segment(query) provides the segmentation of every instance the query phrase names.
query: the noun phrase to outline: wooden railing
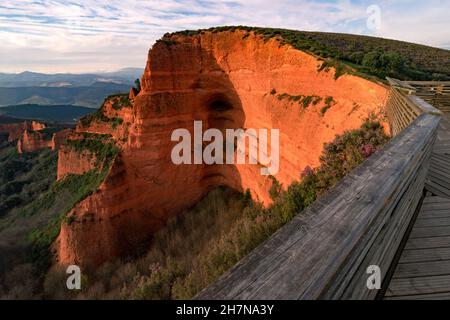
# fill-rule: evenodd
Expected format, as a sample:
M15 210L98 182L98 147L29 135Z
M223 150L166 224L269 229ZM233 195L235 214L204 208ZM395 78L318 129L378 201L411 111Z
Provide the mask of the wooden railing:
M423 194L424 182L428 170L430 157L440 119L440 112L421 99L413 95L414 91L400 82L391 79L392 91L387 108L389 120L395 136L383 150L375 154L347 176L334 188L297 216L225 274L215 283L198 295L197 299L374 299L379 292L367 288L368 266L376 266L380 268L382 280L385 281Z
M391 132L394 136L396 135L407 127L420 115L424 113L432 113L440 114L439 110L427 103L416 95L416 88L407 82L400 81L396 79L388 78L391 87L386 108L387 117L391 128Z
M403 82L413 87L415 91L414 94L443 112L450 112L450 81L443 82L425 81L420 82L416 81L407 81Z

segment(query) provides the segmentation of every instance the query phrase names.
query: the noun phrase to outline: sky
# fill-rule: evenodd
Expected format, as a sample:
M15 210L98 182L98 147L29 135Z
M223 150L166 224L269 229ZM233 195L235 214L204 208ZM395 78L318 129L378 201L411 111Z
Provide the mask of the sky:
M283 28L312 31L337 32L370 35L418 43L450 49L450 0L381 0L320 0L316 1L306 0L107 0L0 0L0 72L14 73L28 71L51 73L62 72L80 73L102 71L111 71L127 67L137 67L144 68L148 51L156 40L165 33L179 30L204 28L226 25L240 25Z

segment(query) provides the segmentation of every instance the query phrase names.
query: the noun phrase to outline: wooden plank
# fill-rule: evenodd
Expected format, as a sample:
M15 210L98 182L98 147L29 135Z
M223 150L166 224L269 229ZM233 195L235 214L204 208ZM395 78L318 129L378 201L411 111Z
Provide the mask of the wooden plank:
M425 186L427 190L438 196L445 197L450 197L449 190L444 187L441 186L433 181L432 181L429 179L427 179Z
M423 238L409 239L405 247L405 250L412 249L416 249L437 248L450 247L450 236L446 236L444 237L439 237Z
M432 294L442 292L450 292L450 275L445 275L443 276L435 276L414 278L392 279L390 286L385 296L388 297L396 296L417 295Z
M450 260L450 247L443 247L441 248L432 248L413 250L404 250L400 259L399 262L400 263L423 262L432 261Z
M446 168L445 168L434 166L433 162L429 172L430 178L430 179L434 180L434 179L446 181L450 180L450 170L446 170Z
M432 166L437 169L443 172L447 172L450 170L449 165L449 164L448 160L444 160L446 161L436 158L438 157L434 157L431 161Z
M388 296L383 299L388 300L450 300L450 291L448 292L431 293L427 294L410 295L398 296Z
M432 214L433 213L442 211L445 212L449 212L450 206L449 208L449 203L441 202L442 203L437 202L435 203L430 203L426 205L426 207L421 209L422 213L423 212L422 216L424 216L428 214L428 213ZM432 198L437 198L437 196L433 196ZM447 201L450 200L450 199L446 198ZM444 198L446 197L442 197L440 198Z
M432 196L434 197L429 197L425 198L425 200L421 209L421 211L425 213L431 211L431 212L443 210L449 210L450 208L450 199L444 197ZM433 200L428 200L428 199L432 199Z
M444 172L449 170L450 163L449 160L450 160L448 155L440 155L443 157L441 158L440 159L438 154L435 154L432 159L431 162L432 164L438 168L439 168L444 171Z
M430 168L428 174L427 180L431 181L431 182L439 185L447 190L450 190L450 177L445 173L440 172L434 169Z
M447 167L450 167L450 157L449 155L445 155L433 153L433 159L440 159L445 162L443 163L447 165Z
M429 219L424 219L421 217L418 218L414 225L416 227L431 227L446 226L450 226L450 214L448 217L440 218Z
M435 276L450 275L450 260L442 260L440 261L428 261L422 262L400 263L398 265L396 271L392 279L409 278L418 277Z
M448 198L443 197L439 197L435 196L437 197L426 197L424 200L421 210L426 210L427 208L432 206L436 204L439 205L441 204L450 206L450 202Z
M428 211L422 210L420 216L417 218L420 220L424 220L440 218L445 218L450 217L450 210L448 209L434 209Z
M426 184L428 184L433 188L437 189L441 192L440 196L449 198L450 189L450 186L447 181L444 181L445 177L440 177L438 178L429 173L426 179Z
M437 210L433 212L431 211L426 213L422 212L420 218L420 220L434 219L439 218L445 218L450 217L450 212L447 210Z
M437 227L414 227L414 228L411 233L410 238L410 239L423 238L435 237L450 236L450 227L448 226L439 226Z

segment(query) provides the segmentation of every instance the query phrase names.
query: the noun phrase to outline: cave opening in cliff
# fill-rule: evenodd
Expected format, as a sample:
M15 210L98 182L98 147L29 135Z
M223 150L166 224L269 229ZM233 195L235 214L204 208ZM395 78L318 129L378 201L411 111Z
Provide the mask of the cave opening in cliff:
M222 98L216 98L209 103L209 108L215 111L219 111L219 112L228 110L233 109L233 107L226 99Z
M221 93L215 93L206 100L204 105L207 107L208 113L208 128L214 128L220 130L224 134L226 129L233 129L242 128L243 122L240 116L238 116L239 112L239 109L234 107L236 103L233 98L228 97L228 95Z

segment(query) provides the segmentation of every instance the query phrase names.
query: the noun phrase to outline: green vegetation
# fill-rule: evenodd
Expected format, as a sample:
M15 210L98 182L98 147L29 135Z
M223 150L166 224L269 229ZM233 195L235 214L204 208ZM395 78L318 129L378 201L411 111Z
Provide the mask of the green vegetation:
M21 121L17 119L29 120L30 119L47 122L66 123L74 123L80 118L92 112L94 109L90 108L70 105L54 105L23 104L19 105L12 105L0 108L0 113L13 118L10 123Z
M309 107L311 104L316 105L322 100L322 98L318 96L311 96L295 95L291 95L287 93L277 94L277 99L281 101L283 100L287 100L290 102L296 102L305 109ZM271 93L271 95L275 95L277 90L273 89Z
M134 83L134 87L133 88L139 93L141 90L141 83L139 78L137 78Z
M115 128L123 123L123 119L118 117L114 117L110 118L105 115L104 107L107 102L110 102L113 109L118 111L125 107L125 108L129 108L133 106L129 98L128 94L115 94L107 97L104 101L101 107L94 112L87 115L81 118L80 117L80 122L83 127L87 127L93 122L101 122L110 123L113 128Z
M301 174L302 180L294 183L285 190L274 177L269 177L273 183L269 193L275 202L267 208L252 200L248 189L243 195L224 188L218 188L209 194L193 208L170 220L165 227L154 235L151 249L146 255L134 260L110 262L85 275L85 289L76 296L70 298L106 299L119 298L148 299L182 299L191 298L201 290L216 280L217 278L307 207L318 197L334 186L341 179L373 153L380 149L389 139L378 122L367 120L360 129L346 132L342 135L336 137L334 141L325 145L320 167L315 169L305 168ZM48 273L44 282L45 298L68 298L68 292L59 284L64 282L64 270L56 268Z
M47 128L37 131L30 131L33 133L38 133L42 135L44 140L48 140L47 141L52 139L53 135L54 134L62 130L62 128L60 127L47 127Z
M67 213L78 203L93 193L105 178L110 168L106 166L100 171L97 167L82 175L70 175L60 181L53 184L49 190L44 193L37 199L22 209L22 215L30 215L51 210L58 204L59 214L52 218L46 225L31 232L29 236L30 246L29 254L37 274L41 274L47 270L51 262L51 256L50 247L58 235L62 221L66 218ZM62 206L57 200L61 196L67 199Z
M111 125L115 130L115 128L123 123L123 119L119 117L112 117L110 123L111 121Z
M331 68L335 68L335 74L334 78L337 79L341 76L347 73L354 73L354 69L351 68L347 65L339 61L331 59L327 59L319 66L318 71L323 71L327 72L331 70Z
M295 102L299 104L304 109L308 108L311 104L314 106L318 105L323 99L322 97L318 96L291 95L287 93L277 94L277 99L281 101L286 100L290 102ZM337 104L333 97L329 96L324 99L324 105L320 110L322 117L333 105ZM273 89L270 94L275 95L277 90Z
M169 46L173 46L177 44L178 44L178 42L174 40L170 39L162 38L164 39L160 39L155 42L158 43L163 43L168 46L171 47Z
M56 169L57 157L56 152L47 149L39 152L18 154L16 146L11 143L7 148L0 149L0 217L5 216L14 209L17 209L26 204L33 201L55 181L56 177Z
M110 118L106 117L104 114L104 112L103 107L101 107L94 112L83 117L79 120L82 126L85 127L89 126L91 123L96 121L101 122L109 122L110 120Z
M336 103L333 97L327 97L325 100L325 106L321 109L321 113L323 117L327 111Z
M123 124L123 119L119 117L114 117L110 118L105 115L104 108L105 102L111 102L113 110L120 110L124 107L131 107L132 105L129 99L128 95L122 94L116 94L106 98L102 106L94 112L85 116L80 119L80 122L83 127L87 127L93 122L104 122L108 123L115 129L119 125Z
M124 107L132 107L132 105L128 94L116 94L118 95L113 95L106 98L105 102L108 101L110 101L114 110L120 110Z
M273 38L280 42L280 45L289 45L295 48L317 56L324 60L323 71L332 67L336 68L336 78L345 73L365 74L375 76L383 80L387 76L395 77L404 80L450 80L450 51L416 44L380 38L356 35L318 32L309 32L281 29L238 26L226 26L208 29L181 31L174 34L192 36L209 31L215 33L225 31L232 31L240 30L248 32L242 37L246 40L251 32L263 37L265 41ZM164 38L170 39L171 34L166 34Z
M112 159L116 156L119 151L119 149L115 144L111 137L111 135L105 134L83 133L84 136L83 139L77 140L67 140L66 145L74 149L78 153L80 154L86 151L97 158L97 164L101 165L110 163Z

